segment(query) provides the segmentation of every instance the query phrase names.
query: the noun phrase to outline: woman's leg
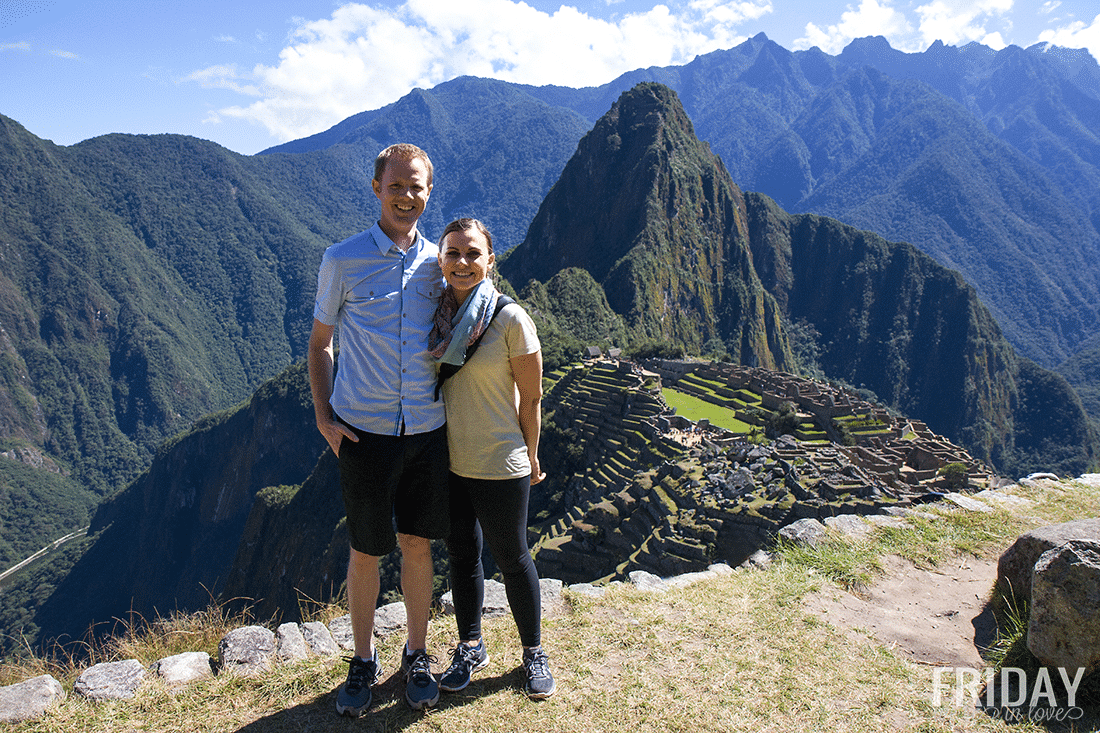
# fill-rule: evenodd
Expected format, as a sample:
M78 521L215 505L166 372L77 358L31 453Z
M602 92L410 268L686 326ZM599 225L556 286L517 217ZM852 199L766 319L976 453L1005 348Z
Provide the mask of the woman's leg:
M458 633L460 641L472 641L481 638L481 618L484 601L484 572L481 560L482 552L482 533L471 501L470 480L451 473L450 478L450 531L447 541L449 557L451 588Z
M527 543L527 518L530 489L530 477L494 481L484 480L470 486L468 497L473 507L487 543L503 576L507 596L523 647L538 647L541 642L541 604L539 580Z

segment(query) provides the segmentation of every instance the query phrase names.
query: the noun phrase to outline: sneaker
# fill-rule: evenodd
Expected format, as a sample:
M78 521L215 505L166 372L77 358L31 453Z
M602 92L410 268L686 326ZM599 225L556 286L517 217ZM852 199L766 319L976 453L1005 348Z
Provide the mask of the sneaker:
M453 652L451 665L440 678L439 683L440 689L446 692L455 692L464 689L469 683L472 674L488 666L489 660L483 641L479 640L477 645L471 646L460 642Z
M356 656L344 659L350 663L346 681L339 689L336 702L336 709L338 714L356 718L369 707L372 701L372 694L371 687L377 680L380 674L376 650L372 658L366 661Z
M536 699L542 699L550 697L555 692L555 683L549 668L548 658L541 646L524 650L522 663L526 674L526 694L530 697Z
M432 659L423 648L412 652L403 651L402 662L402 669L406 674L406 701L412 709L424 709L435 705L439 698L439 687L431 672L431 665Z

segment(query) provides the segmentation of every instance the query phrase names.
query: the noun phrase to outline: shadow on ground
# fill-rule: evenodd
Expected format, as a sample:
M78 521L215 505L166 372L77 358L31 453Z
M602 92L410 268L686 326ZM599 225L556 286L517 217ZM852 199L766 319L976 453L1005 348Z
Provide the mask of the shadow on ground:
M505 690L522 690L525 680L521 667L503 675L480 677L459 693L442 693L438 705L426 712L411 710L404 701L404 675L397 671L373 688L373 704L358 720L340 716L335 711L336 688L309 701L264 717L238 729L238 733L299 733L303 731L354 731L361 733L376 731L398 731L406 729L428 716L450 709L460 707L478 698L495 694Z

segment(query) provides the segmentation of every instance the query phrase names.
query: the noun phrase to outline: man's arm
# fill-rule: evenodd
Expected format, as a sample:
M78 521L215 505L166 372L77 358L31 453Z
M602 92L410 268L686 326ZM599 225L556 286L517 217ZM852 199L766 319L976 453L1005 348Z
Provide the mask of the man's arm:
M335 420L330 403L333 388L334 370L334 358L333 339L335 328L314 319L308 346L307 361L317 426L335 454L339 454L339 448L342 438L346 437L355 442L359 441L357 436L345 425Z
M538 458L538 447L541 429L542 365L541 350L535 353L511 357L510 363L519 393L518 413L520 428L525 441L531 466L531 484L537 484L547 476L542 472Z

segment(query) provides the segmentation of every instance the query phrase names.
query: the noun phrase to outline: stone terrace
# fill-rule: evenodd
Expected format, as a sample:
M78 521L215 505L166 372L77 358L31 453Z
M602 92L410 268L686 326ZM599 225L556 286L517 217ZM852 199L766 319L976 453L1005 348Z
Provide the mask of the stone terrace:
M585 450L584 469L573 476L564 495L567 513L530 531L539 573L572 583L625 577L636 569L667 575L698 570L717 560L737 564L774 538L779 529L795 520L847 514L873 514L948 490L944 479L938 477L938 468L955 461L967 465L971 489L992 484L990 472L960 448L928 430L921 422L897 420L883 409L845 391L786 374L725 364L646 362L647 371L632 363L598 360L574 367L559 379L545 400L557 424L574 428ZM809 422L827 419L828 432L820 422L767 445L754 445L739 435L672 415L660 394L661 380L670 381L704 399L759 420L752 410L770 411L789 400ZM849 431L857 444L845 447L824 438L837 432L829 421L855 419L870 429Z

